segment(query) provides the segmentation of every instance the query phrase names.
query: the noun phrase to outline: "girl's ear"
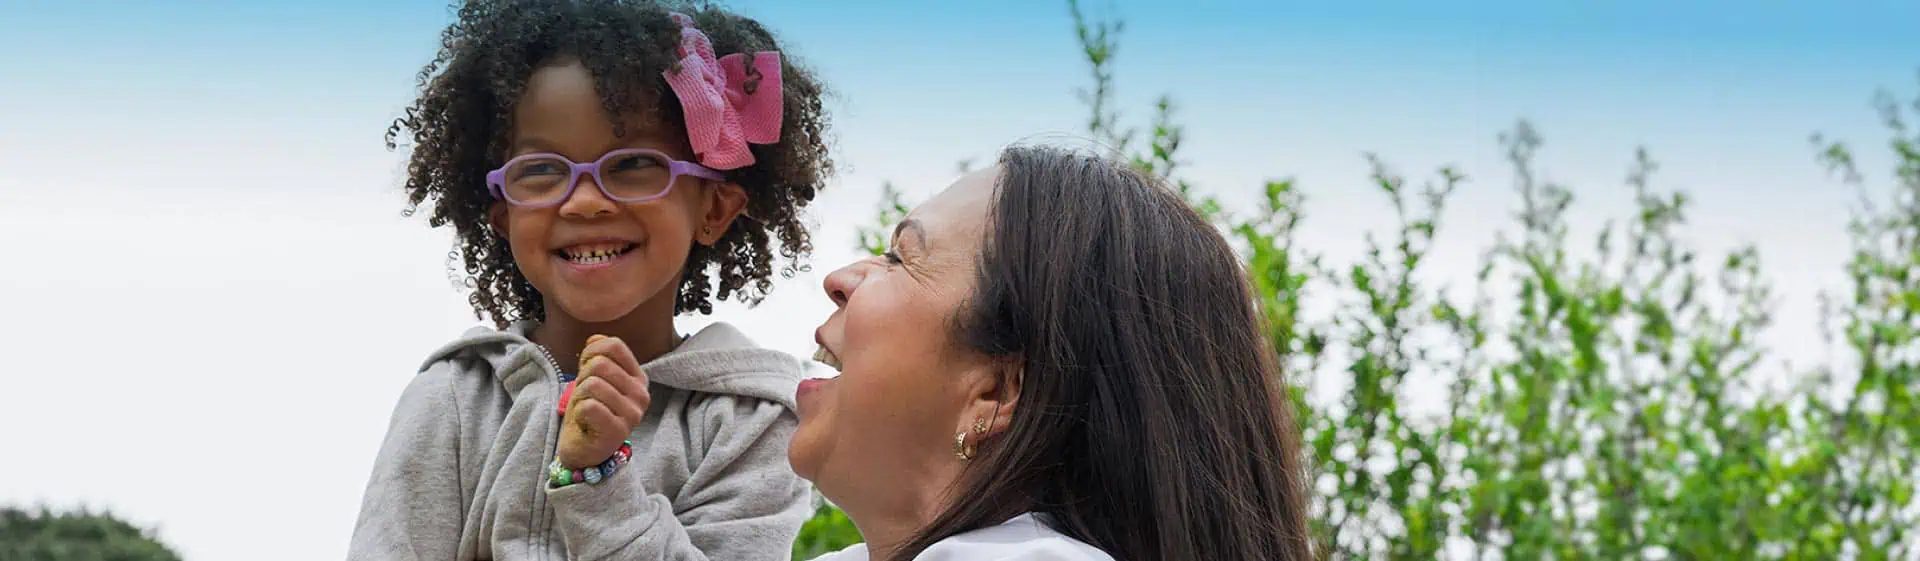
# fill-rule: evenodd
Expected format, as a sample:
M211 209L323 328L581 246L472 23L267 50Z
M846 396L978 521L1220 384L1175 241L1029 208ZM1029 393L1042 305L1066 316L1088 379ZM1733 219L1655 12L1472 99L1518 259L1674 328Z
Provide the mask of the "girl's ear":
M715 182L707 194L706 211L700 218L695 238L698 243L711 246L719 241L728 230L732 222L742 214L748 201L747 195L743 187L731 182Z
M505 239L507 232L506 222L507 206L504 202L496 201L490 205L488 213L488 225L496 236Z

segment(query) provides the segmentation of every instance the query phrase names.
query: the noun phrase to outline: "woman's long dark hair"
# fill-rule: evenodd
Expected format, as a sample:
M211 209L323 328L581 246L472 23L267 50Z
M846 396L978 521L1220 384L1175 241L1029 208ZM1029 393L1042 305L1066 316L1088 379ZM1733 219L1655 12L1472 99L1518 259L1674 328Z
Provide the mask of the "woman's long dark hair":
M1000 156L1001 174L980 262L977 291L954 319L954 335L962 345L1008 360L1010 374L1022 379L1008 429L984 443L954 490L950 506L899 551L895 559L910 559L937 540L1029 512L1049 514L1058 530L1123 560L1306 560L1311 554L1300 443L1275 356L1267 344L1241 262L1220 234L1161 181L1113 161L1060 148L1016 146Z

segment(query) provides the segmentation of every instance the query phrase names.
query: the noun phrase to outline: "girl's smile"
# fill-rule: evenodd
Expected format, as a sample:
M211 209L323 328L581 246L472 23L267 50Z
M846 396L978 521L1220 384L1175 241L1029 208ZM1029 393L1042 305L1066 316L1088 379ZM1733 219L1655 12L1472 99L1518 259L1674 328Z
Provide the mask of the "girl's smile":
M579 275L610 268L627 263L629 257L639 247L637 243L621 239L611 238L600 238L565 246L553 253L555 257L565 262L565 269Z

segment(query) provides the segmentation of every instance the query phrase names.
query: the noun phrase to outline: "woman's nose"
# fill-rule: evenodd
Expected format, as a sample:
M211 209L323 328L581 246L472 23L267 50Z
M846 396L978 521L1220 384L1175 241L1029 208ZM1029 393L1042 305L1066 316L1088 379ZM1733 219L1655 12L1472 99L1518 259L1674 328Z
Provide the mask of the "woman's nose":
M836 307L845 307L851 295L864 278L866 269L863 265L866 261L859 261L836 270L828 275L823 282L823 286L829 298L835 303Z

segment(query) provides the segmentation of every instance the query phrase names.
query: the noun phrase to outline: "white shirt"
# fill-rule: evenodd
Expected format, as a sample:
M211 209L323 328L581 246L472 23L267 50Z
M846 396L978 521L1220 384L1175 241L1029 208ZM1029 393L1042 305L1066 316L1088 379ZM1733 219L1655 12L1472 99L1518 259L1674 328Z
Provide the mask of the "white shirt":
M915 557L913 561L1113 561L1112 557L1098 549L1053 530L1035 514L1029 513L1015 517L1002 524L958 534L936 542ZM845 549L818 557L812 561L869 561L866 544L858 544Z

